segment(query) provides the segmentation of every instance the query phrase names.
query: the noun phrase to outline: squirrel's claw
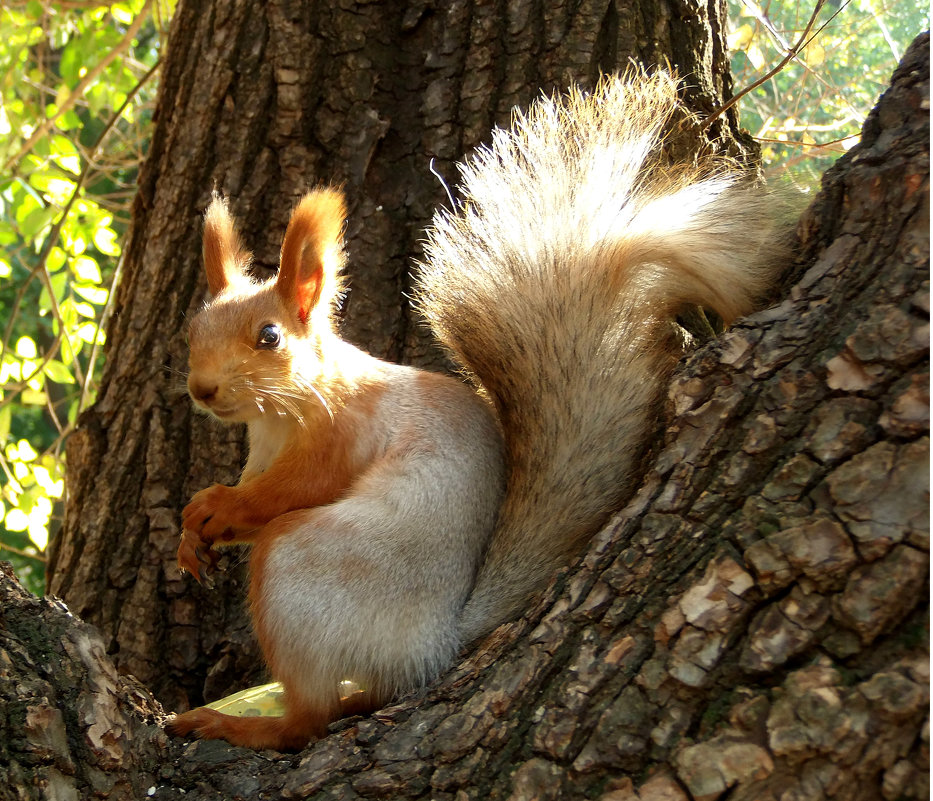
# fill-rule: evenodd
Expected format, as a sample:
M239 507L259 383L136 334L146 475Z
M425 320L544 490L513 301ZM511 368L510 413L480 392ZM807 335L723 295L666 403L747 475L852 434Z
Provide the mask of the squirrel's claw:
M220 557L218 553L212 549L210 544L203 541L195 534L188 530L184 530L177 554L177 563L182 573L188 573L203 585L210 587L212 583L209 579L209 575L215 570Z

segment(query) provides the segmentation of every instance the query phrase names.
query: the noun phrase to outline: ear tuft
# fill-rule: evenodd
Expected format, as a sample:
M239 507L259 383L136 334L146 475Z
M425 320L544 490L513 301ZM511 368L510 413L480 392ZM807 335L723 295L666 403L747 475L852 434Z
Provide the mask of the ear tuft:
M251 254L244 248L233 219L229 211L226 199L215 192L204 216L203 251L204 265L210 293L215 296L232 283L242 278L251 259Z
M284 237L276 286L278 292L287 305L294 310L299 320L306 326L313 314L329 321L334 299L339 288L338 275L343 264L342 233L346 212L342 191L331 188L321 188L306 194L293 212Z

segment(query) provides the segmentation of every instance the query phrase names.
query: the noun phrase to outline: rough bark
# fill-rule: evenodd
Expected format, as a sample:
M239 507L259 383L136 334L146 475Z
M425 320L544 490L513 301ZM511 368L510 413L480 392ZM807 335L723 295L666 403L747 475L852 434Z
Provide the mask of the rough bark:
M192 414L183 390L186 365L185 320L205 297L200 267L200 217L214 187L229 195L260 272L274 266L289 211L300 193L318 182L343 183L349 198L350 286L343 322L344 335L378 356L436 366L442 361L407 308L410 263L433 209L446 200L445 190L430 171L430 159L451 184L457 179L452 164L540 91L564 87L572 79L591 84L597 74L636 58L647 65L668 60L692 78L687 100L700 114L710 111L728 90L719 4L569 2L319 3L243 0L179 3L172 26L151 147L140 181L113 322L108 330L109 352L98 400L69 441L66 523L49 560L49 590L99 629L118 666L144 680L169 707L179 709L261 680L262 664L243 612L245 567L234 559L213 593L180 576L174 564L180 510L194 492L214 482L234 483L244 458L242 432ZM718 146L739 154L739 137L732 117L713 131ZM696 145L696 131L671 145L684 153Z
M826 174L822 191L801 221L798 268L779 304L742 322L688 360L671 388L672 420L638 497L595 540L580 564L565 570L526 619L501 628L424 696L409 698L368 718L340 721L330 736L297 755L257 754L216 742L170 742L154 723L159 707L145 691L118 677L97 638L57 602L32 599L4 573L0 658L2 771L0 793L12 798L303 798L559 799L854 799L926 798L929 792L928 525L929 499L929 38L916 41L866 126L863 142Z

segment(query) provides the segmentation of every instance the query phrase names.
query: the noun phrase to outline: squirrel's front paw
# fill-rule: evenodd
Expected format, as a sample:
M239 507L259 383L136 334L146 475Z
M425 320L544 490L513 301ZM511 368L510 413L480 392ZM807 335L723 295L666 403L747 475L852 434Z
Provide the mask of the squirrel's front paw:
M202 540L196 533L184 529L177 553L177 563L181 571L190 573L198 582L204 584L211 573L215 570L219 556L217 552L213 550L210 543Z
M218 539L232 540L235 524L232 516L237 502L237 492L235 488L217 484L197 492L182 513L182 524L185 529L196 533L206 542L211 543Z

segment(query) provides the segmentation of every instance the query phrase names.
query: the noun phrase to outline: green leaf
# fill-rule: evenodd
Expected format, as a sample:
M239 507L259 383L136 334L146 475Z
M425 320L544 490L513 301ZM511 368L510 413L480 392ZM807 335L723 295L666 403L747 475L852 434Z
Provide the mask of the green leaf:
M97 344L104 344L105 339L103 331L99 330L96 324L89 322L80 326L75 332L79 339L90 344L94 344L96 339Z
M70 131L84 127L83 126L81 119L73 109L69 109L57 118L55 125L59 130L66 131Z
M44 314L50 312L52 308L52 304L50 296L46 288L43 287L40 294L38 302L38 307L40 314Z
M15 228L10 222L0 221L0 245L9 245L18 241L18 236Z
M17 532L24 531L28 528L29 522L28 516L21 509L15 508L7 512L4 519L4 526L10 531Z
M119 244L117 242L117 234L113 229L106 227L99 227L94 231L93 238L95 246L102 254L113 256L118 256L121 252ZM99 284L100 279L96 280Z
M117 21L125 25L132 23L134 16L131 10L124 3L114 3L110 9L112 14Z
M76 185L75 181L69 179L62 176L60 172L46 172L44 173L33 173L29 179L31 185L51 196L53 202L62 203L75 191Z
M22 366L20 362L12 357L6 356L0 368L0 384L10 381L20 381L22 377Z
M11 428L13 405L7 405L0 408L0 442L5 440L10 436Z
M50 141L51 150L55 158L56 163L63 169L69 171L77 177L81 171L81 159L78 151L72 141L63 135L53 135Z
M36 208L25 217L21 223L21 230L24 236L28 240L35 240L38 234L48 226L57 213L57 211L53 206Z
M74 309L79 315L93 320L97 320L97 312L91 304L87 303L76 302L72 304Z
M29 516L29 520L28 531L30 539L40 551L44 551L48 543L48 530L47 525L49 517L47 514L38 514L34 513Z
M44 366L43 371L47 377L56 383L61 384L75 384L76 382L73 375L66 365L59 361L55 360L49 360Z
M55 294L56 301L60 306L64 300L68 285L69 277L67 272L61 271L51 276L51 284L52 290ZM53 306L51 299L46 288L47 287L43 287L39 297L38 306L41 315L50 312Z
M74 284L73 288L76 293L89 302L96 305L105 305L110 294L107 289L102 287L79 284Z
M51 276L51 281L50 281L56 300L60 303L62 302L66 294L69 278L67 272L59 272Z
M101 272L97 263L94 259L88 256L79 256L72 260L72 271L79 280L95 284L99 284L102 280Z
M22 231L25 219L37 210L41 209L42 205L34 190L20 180L11 186L12 204L14 214L14 218Z
M45 406L47 402L47 396L45 392L29 389L25 389L20 395L21 402L25 405L40 406Z
M15 345L15 353L22 358L27 359L36 359L38 352L35 341L30 337L25 335L18 338Z
M62 238L68 252L76 255L83 254L87 247L87 240L83 233L75 227L70 227L66 230L62 230Z
M66 253L58 246L51 248L46 263L46 267L50 273L54 273L61 269L66 264Z
M59 60L59 72L66 86L73 86L77 84L80 79L79 70L83 66L82 55L83 44L81 39L73 39L64 47Z

